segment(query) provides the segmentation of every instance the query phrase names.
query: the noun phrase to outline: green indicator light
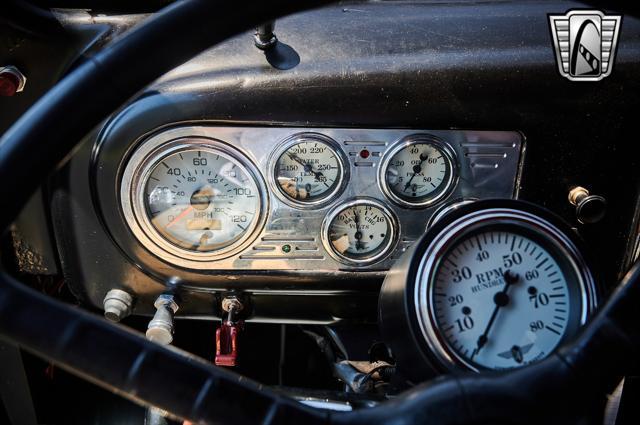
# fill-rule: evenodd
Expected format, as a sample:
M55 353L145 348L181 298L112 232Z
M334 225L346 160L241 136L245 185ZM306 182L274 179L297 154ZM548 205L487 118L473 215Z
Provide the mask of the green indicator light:
M291 246L288 244L284 245L283 244L282 248L281 248L284 253L289 253L291 250Z

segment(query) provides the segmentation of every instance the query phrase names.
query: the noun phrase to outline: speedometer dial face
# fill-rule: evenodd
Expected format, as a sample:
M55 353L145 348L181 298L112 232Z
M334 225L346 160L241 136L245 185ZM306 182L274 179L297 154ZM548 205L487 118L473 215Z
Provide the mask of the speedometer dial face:
M265 212L268 202L266 188L257 170L251 161L241 153L220 141L197 136L166 140L158 136L144 143L133 153L124 170L121 188L121 206L129 228L148 251L177 266L206 269L209 261L225 258L245 248L254 240L265 221Z
M260 211L260 203L256 183L244 166L228 155L214 149L197 148L179 151L167 155L154 165L147 179L144 192L146 209L151 223L157 232L167 240L179 247L191 251L209 252L225 248L244 236L255 221Z
M281 152L274 165L274 177L276 185L285 198L298 204L305 205L313 205L330 200L341 189L344 179L344 161L333 141L323 136L317 135L301 135L285 143L285 149Z
M392 150L383 165L382 186L383 190L392 200L401 205L411 207L423 207L436 203L447 195L452 187L455 175L453 153L445 144L435 140L417 138L402 142L399 146Z
M442 344L444 353L458 362L474 370L515 368L545 358L568 336L573 335L584 319L586 308L585 283L570 255L555 239L514 223L482 226L451 239L431 273L429 279L430 318L437 333L438 344Z
M396 228L396 220L389 210L381 204L371 200L355 200L347 203L326 218L324 231L325 239L325 244L330 253L340 261L355 264L369 264L385 257L389 252L395 242Z

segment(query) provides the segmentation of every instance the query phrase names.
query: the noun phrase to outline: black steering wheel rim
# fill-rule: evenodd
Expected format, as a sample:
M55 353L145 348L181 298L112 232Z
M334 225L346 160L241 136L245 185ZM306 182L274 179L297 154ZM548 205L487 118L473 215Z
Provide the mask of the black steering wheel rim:
M637 362L639 335L632 325L633 301L639 299L640 265L635 265L618 291L577 339L543 362L516 371L444 377L418 387L379 407L350 413L334 413L310 408L229 371L213 366L184 352L155 345L134 333L28 289L6 273L0 275L0 334L21 346L59 364L72 372L135 401L160 408L179 418L189 419L197 423L323 423L430 423L447 424L512 422L516 417L532 424L549 417L532 412L533 405L544 404L559 424L573 415L584 400L600 396ZM0 211L0 228L6 229L38 186L72 150L81 138L139 90L169 70L224 39L276 17L328 3L321 0L301 2L274 1L270 2L250 1L220 4L209 0L191 0L173 4L73 71L30 109L0 140L0 180L21 182L21 187L0 185L0 199L8 200ZM599 362L611 354L619 355L619 361L602 368ZM135 70L122 79L115 78L118 69ZM522 417L523 408L532 413L526 418Z

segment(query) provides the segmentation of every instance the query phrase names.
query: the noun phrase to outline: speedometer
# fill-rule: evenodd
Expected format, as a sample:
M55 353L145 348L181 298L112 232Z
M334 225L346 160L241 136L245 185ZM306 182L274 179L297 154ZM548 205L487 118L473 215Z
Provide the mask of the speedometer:
M169 255L191 260L204 261L219 258L248 242L261 221L264 207L261 187L257 173L248 159L221 142L197 138L175 140L156 147L144 146L134 154L126 168L121 194L125 213L132 212L127 218L135 234L142 238L148 248L162 257Z
M298 206L316 206L331 201L343 188L347 180L344 155L333 140L323 135L312 133L303 133L295 136L285 141L276 152L275 160L272 165L274 172L274 182L278 192L288 203Z

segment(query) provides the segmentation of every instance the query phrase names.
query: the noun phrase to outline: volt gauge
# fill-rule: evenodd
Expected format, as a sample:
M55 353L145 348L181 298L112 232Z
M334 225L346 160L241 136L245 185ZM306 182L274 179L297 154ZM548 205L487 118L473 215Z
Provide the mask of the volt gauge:
M406 138L401 141L385 155L380 170L379 179L381 188L387 197L397 204L408 208L422 208L435 204L446 197L454 187L457 174L455 155L452 149L444 142L430 135L414 135Z
M363 198L350 201L338 207L325 218L322 232L325 248L335 259L346 264L359 265L371 264L381 260L387 256L395 244L398 231L396 218L389 209L377 201Z

